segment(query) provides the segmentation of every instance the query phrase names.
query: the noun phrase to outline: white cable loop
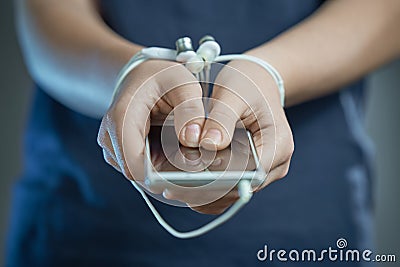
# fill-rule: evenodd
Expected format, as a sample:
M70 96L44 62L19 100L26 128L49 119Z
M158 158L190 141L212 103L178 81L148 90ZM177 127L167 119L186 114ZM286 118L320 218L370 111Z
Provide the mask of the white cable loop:
M139 65L148 60L148 58L143 56L141 52L138 52L138 53L134 55L126 65L122 68L117 77L117 81L112 95L111 102L110 104L112 104L117 96L121 88L121 86L123 82L130 72Z
M156 219L161 226L173 236L184 239L196 237L209 231L224 223L236 214L252 197L252 190L250 181L245 180L241 180L238 184L239 199L224 213L214 220L199 228L188 232L179 232L167 223L158 212L144 191L135 181L131 181L132 184L141 195ZM123 67L118 75L117 80L112 97L112 104L119 93L122 84L130 72L139 65L150 59L157 59L177 61L177 52L174 50L164 48L153 47L149 48L146 48L134 55L127 64ZM281 103L283 107L285 94L283 79L275 68L266 62L256 57L247 55L232 54L230 55L225 55L208 58L203 58L204 60L205 72L206 70L205 76L208 80L210 68L209 69L209 64L215 62L224 62L234 60L246 60L257 64L264 68L273 78L277 85L281 98ZM191 61L188 57L185 61ZM186 63L181 60L179 61L182 63ZM208 59L213 59L212 61Z
M231 218L248 202L249 202L252 196L252 189L249 181L245 180L241 180L238 185L238 190L240 198L225 212L214 220L199 228L198 229L186 232L182 232L178 231L166 222L156 209L144 191L136 182L131 180L131 182L136 189L141 195L156 219L161 226L172 235L178 238L185 239L189 238L193 238L204 234L208 232L222 224Z
M253 56L240 54L232 54L228 55L225 55L219 56L215 58L214 62L222 62L234 60L243 60L252 62L259 65L265 69L273 78L278 87L282 107L284 107L285 98L285 94L284 83L282 78L278 71L271 65L265 61Z

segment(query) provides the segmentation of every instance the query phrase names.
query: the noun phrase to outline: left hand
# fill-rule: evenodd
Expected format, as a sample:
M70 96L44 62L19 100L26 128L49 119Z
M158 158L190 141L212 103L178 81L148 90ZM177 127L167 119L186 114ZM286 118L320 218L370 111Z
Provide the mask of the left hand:
M270 183L286 176L294 148L292 133L280 101L280 96L277 86L268 72L261 67L253 63L244 61L232 61L220 71L215 83L211 101L210 113L203 127L200 144L204 148L212 150L225 148L230 144L236 124L241 120L245 127L251 132L260 161L267 174L264 183L259 185L254 191L259 191ZM209 204L191 208L199 212L217 214L222 212L237 200L237 193L235 197L227 196ZM170 190L168 195L169 199L182 199L181 192L175 192Z

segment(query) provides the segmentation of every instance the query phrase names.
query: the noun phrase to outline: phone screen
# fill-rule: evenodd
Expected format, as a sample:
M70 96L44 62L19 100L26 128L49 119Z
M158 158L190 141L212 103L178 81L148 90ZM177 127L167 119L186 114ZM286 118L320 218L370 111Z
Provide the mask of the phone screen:
M166 126L162 126L151 126L150 132L148 137L149 141L151 162L155 171L160 172L196 172L219 171L255 171L257 166L251 149L250 142L246 129L240 128L236 128L230 145L225 149L217 151L209 151L202 148L191 148L183 146L179 142L173 125Z

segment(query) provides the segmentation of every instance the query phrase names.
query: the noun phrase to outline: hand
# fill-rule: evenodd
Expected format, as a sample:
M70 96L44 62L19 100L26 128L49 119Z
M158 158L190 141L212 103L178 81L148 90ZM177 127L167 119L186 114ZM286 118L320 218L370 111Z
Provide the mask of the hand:
M268 72L261 67L253 63L245 61L233 61L223 69L217 78L212 98L214 98L208 118L204 125L201 139L201 143L204 147L209 143L205 140L212 140L213 145L217 145L218 149L225 148L230 142L232 138L235 125L238 120L241 120L245 127L251 132L260 161L267 174L265 182L256 189L259 190L270 183L286 176L289 168L291 158L294 148L293 136L280 100L280 95L277 86ZM219 138L216 133L221 133L221 138Z
M184 66L173 62L152 60L144 63L134 69L125 81L121 90L102 120L98 136L98 143L102 147L105 161L121 172L129 179L134 179L139 182L143 181L144 175L143 165L144 141L149 130L150 120L162 120L174 109L174 118L175 130L182 144L189 147L197 147L204 122L204 109L202 101L202 90L197 80Z
M103 119L99 132L98 142L103 149L104 156L107 162L123 173L129 179L134 179L140 182L143 178L143 162L144 140L149 130L149 120L161 120L174 109L175 129L181 143L189 147L197 147L201 140L201 145L207 149L223 149L229 145L237 121L242 120L245 126L252 132L256 147L263 166L269 172L265 183L258 188L262 188L272 181L282 177L286 174L293 149L293 142L290 130L282 108L279 103L279 94L265 71L249 63L234 62L230 64L253 79L254 83L241 74L239 75L228 66L221 72L216 82L221 86L215 86L209 119L205 122L203 104L201 100L201 88L193 76L183 66L164 61L149 61L136 68L124 84L123 89ZM206 205L191 207L198 212L216 214L222 212L238 199L237 192L233 190L221 199ZM188 195L185 191L179 190L170 190L164 194L167 198L181 200L189 204L198 202L199 195L193 194ZM266 101L270 102L270 106L266 105ZM258 87L263 88L259 92Z
M283 109L281 105L278 88L270 75L262 68L255 64L243 61L233 61L223 68L216 80L214 87L209 115L204 124L200 144L207 149L222 149L228 146L231 141L235 127L238 121L242 121L245 127L251 132L261 163L267 174L265 182L254 189L258 191L272 182L285 176L288 171L292 154L294 149L293 137ZM216 203L211 203L203 206L193 207L196 211L208 213L221 213L237 199L233 198L226 202L222 197L223 205L216 211L213 207ZM179 192L169 191L170 199L183 198Z

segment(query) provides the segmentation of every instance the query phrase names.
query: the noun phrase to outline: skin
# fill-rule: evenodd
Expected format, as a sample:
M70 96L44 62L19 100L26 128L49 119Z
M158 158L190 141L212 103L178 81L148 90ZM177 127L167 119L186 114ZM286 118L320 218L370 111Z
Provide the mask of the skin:
M65 105L86 115L103 119L99 132L98 141L103 150L105 160L129 179L141 180L143 176L143 156L144 138L148 131L149 119L162 118L175 107L175 130L182 144L191 147L203 146L208 149L222 149L228 145L238 118L251 131L262 163L268 174L265 183L258 190L287 174L294 146L291 131L282 108L279 103L279 95L276 87L269 75L258 66L247 62L233 61L222 71L217 80L220 85L212 97L217 99L210 112L210 119L205 120L201 102L201 88L186 69L171 62L150 61L141 65L130 74L116 100L110 107L110 101L117 74L130 57L141 49L140 45L129 42L110 30L103 21L95 1L87 0L56 1L52 0L17 0L17 18L20 41L28 67L34 79L53 97ZM276 67L283 77L286 89L286 106L291 106L326 95L361 77L377 67L400 56L400 35L397 28L400 23L400 0L336 0L327 2L310 17L272 40L246 52L269 62ZM218 214L231 205L236 198L230 195L208 205L192 207L200 212ZM183 192L167 192L166 197L192 202ZM232 67L245 75L233 75L228 67ZM271 140L275 140L274 147L267 147ZM136 138L125 138L122 136L135 136ZM161 71L165 74L153 76ZM264 102L270 103L268 109Z

